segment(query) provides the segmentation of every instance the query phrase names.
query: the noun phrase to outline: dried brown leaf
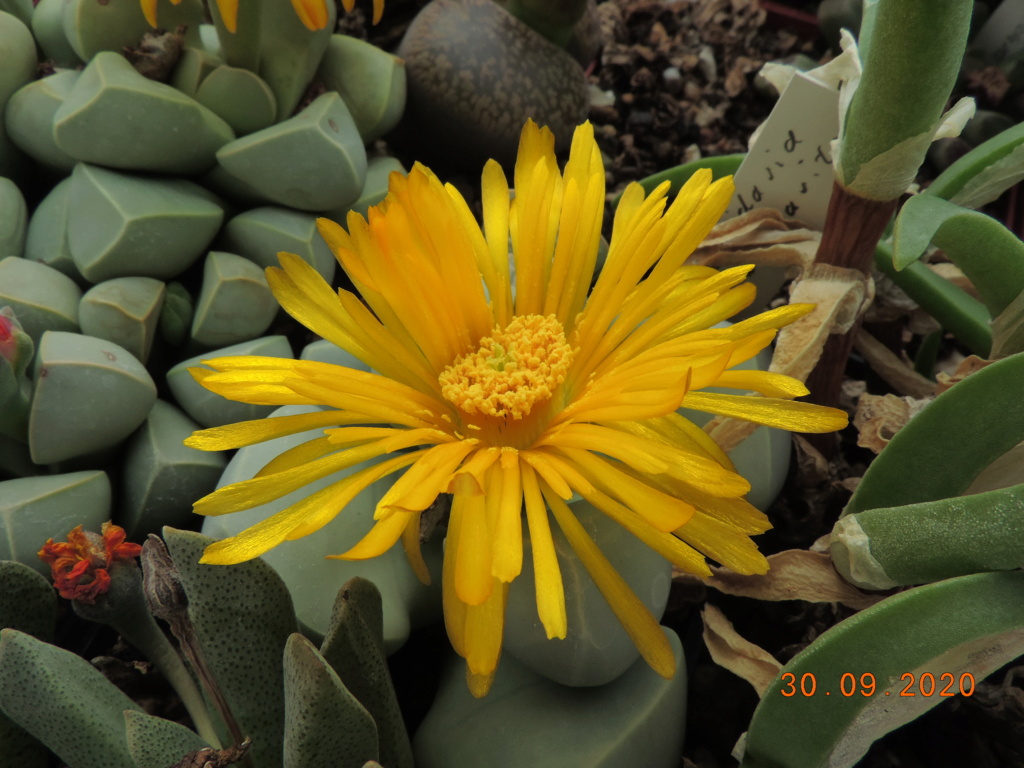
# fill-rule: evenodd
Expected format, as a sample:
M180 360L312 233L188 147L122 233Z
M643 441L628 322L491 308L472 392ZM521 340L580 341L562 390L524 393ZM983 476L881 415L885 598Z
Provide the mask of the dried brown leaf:
M843 579L835 570L829 555L805 550L788 550L768 557L769 570L766 574L747 576L737 574L722 568L713 568L712 576L705 580L708 585L727 594L769 601L800 600L811 602L834 602L858 610L866 608L881 600L884 596L863 593Z
M908 364L861 327L854 339L854 347L862 353L873 370L884 380L898 392L917 398L929 397L934 393L935 383L918 373Z
M760 697L781 669L782 665L766 651L739 635L724 614L716 607L709 604L702 613L704 625L703 639L714 662L737 675L752 685Z
M938 395L950 388L973 373L991 364L992 361L986 360L974 355L970 355L959 362L952 374L948 374L941 372L937 373L936 378L938 383L935 388L935 394Z
M883 396L865 394L860 398L852 423L859 431L857 444L878 454L889 442L896 433L918 412L932 400L930 398L918 399L887 394Z

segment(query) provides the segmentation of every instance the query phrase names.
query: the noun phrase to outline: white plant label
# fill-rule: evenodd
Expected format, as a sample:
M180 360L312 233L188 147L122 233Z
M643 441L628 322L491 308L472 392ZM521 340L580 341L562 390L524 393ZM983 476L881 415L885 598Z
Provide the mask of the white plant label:
M754 208L773 207L813 228L823 228L834 179L830 143L838 135L838 89L797 72L783 92L770 115L761 128L735 176L736 191L725 216L726 218L742 214Z

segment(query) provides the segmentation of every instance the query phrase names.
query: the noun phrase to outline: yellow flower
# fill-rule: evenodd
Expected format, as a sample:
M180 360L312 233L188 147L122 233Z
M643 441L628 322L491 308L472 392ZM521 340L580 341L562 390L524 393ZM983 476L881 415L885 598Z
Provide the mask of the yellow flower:
M295 12L304 25L311 31L323 30L328 22L328 0L291 0ZM216 0L218 12L227 30L232 33L236 32L239 0ZM157 0L140 0L142 11L151 27L157 28ZM373 25L377 25L383 15L384 0L373 0ZM355 4L355 0L341 0L347 12L351 12ZM175 5L180 4L181 0L170 0Z
M460 194L418 164L407 177L393 173L387 199L364 217L349 213L347 229L321 218L320 231L359 293L332 290L299 256L280 254L281 268L267 269L268 281L285 310L313 331L353 354L376 374L317 362L243 356L211 359L192 373L205 387L230 399L262 404L325 404L333 409L199 430L186 443L209 451L234 448L319 427L325 434L278 456L253 479L220 489L195 504L198 514L220 515L260 505L340 470L374 458L378 461L206 551L203 562L225 564L252 559L282 542L311 534L333 519L356 494L381 477L408 468L379 501L370 533L340 558L354 560L378 557L401 538L413 569L426 581L419 539L421 513L442 493L453 494L443 565L443 606L448 633L455 650L467 660L469 686L476 696L487 692L498 662L508 585L519 575L523 561L523 509L532 545L538 613L550 639L566 636L564 592L550 528L554 519L648 663L664 677L674 675L673 653L657 622L604 557L566 503L575 492L685 571L708 576L705 555L741 573L763 573L768 565L749 537L771 527L764 515L741 497L750 489L721 449L701 430L675 412L681 406L803 432L834 431L848 423L844 412L791 400L807 391L796 379L767 372L730 370L767 346L780 328L810 311L810 305L786 306L721 329L711 327L751 303L755 289L743 282L750 266L722 271L682 264L723 213L734 188L730 178L711 183L709 172L695 174L666 209L667 182L648 197L633 183L619 204L605 264L592 290L605 200L604 168L589 123L577 129L563 174L556 164L553 135L530 122L523 130L515 172L515 201L499 164L489 161L482 174L483 231ZM760 392L761 397L701 392L711 386ZM516 269L510 270L509 235Z

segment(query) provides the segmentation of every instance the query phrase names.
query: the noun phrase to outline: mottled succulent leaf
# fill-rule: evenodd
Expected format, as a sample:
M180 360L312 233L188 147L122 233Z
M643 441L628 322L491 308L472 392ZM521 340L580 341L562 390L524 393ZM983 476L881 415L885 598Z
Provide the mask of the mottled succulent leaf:
M129 753L123 714L125 710L142 711L134 702L105 678L102 673L78 655L49 644L13 629L0 630L0 710L45 745L72 768L136 768Z
M182 758L190 753L210 746L193 731L177 723L136 711L126 711L124 715L127 734L128 748L136 768L167 768L178 763Z
M255 768L280 768L282 757L284 710L283 677L281 660L287 638L298 629L290 595L277 573L261 559L231 566L199 564L204 549L215 540L197 533L165 528L164 537L169 552L177 567L189 601L188 612L205 661L243 733L253 738L250 756Z
M18 562L3 560L0 564L0 628L13 628L29 634L43 641L52 641L56 616L56 593L46 579L31 568ZM46 768L48 752L42 744L5 716L0 715L0 753L9 764L24 768Z
M412 751L388 669L383 640L383 614L380 593L373 583L357 576L345 583L338 593L330 626L320 651L349 690L370 713L376 723L380 742L380 762L388 768L412 768Z
M284 654L285 721L284 768L358 768L378 755L378 733L371 714L346 688L340 678L312 644L301 634L296 633L289 638Z

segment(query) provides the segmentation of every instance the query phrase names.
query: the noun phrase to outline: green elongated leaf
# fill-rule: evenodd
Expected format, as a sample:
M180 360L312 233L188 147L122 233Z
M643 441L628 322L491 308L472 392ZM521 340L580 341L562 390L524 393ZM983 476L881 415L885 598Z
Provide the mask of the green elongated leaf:
M874 509L847 516L838 521L832 533L831 550L836 569L849 581L865 589L882 590L897 586L927 583L966 574L1024 567L1024 483L1008 488L903 506Z
M863 511L943 499L959 495L983 469L1024 439L1024 400L1021 396L1021 383L1024 379L1024 354L1017 354L994 363L976 372L939 396L900 430L869 467L845 509L843 516Z
M891 247L880 243L876 250L874 263L876 268L892 280L920 306L975 354L988 358L993 342L992 318L985 306L975 298L935 273L924 264L915 261L899 271L894 268Z
M105 678L101 672L79 656L13 629L0 629L0 710L45 745L72 768L136 768L128 750L123 714L125 710L142 711L134 702Z
M898 198L913 180L940 123L942 113L958 75L968 35L972 0L882 0L873 11L874 19L870 23L870 44L863 57L863 74L849 104L833 158L837 179L848 190L862 197L875 200L892 200Z
M968 575L912 589L889 598L831 628L785 665L763 696L751 721L741 768L819 768L844 768L855 764L877 738L914 719L960 690L969 695L975 683L1024 652L1024 571Z
M998 359L1024 350L1024 292L1021 292L992 322L992 359Z
M1024 122L1002 132L973 149L952 164L922 193L938 197L968 208L978 208L994 200L1013 185L1024 179Z
M1024 289L1024 245L1016 235L992 217L957 205L937 197L920 195L907 201L897 217L894 232L893 263L898 270L922 256L931 242L942 249L973 283L992 315L999 315Z
M128 747L136 768L165 768L178 764L186 755L209 746L204 740L191 730L177 723L143 713L129 710L124 713Z
M0 628L12 628L29 634L43 641L52 641L55 626L57 607L56 593L48 581L31 567L12 560L0 560ZM48 750L28 733L5 716L0 713L0 756L19 768L44 768L48 763Z
M284 768L360 768L368 761L378 757L378 733L372 716L344 685L340 678L312 644L301 634L296 633L289 638L284 653L284 684L286 708L285 717Z
M193 532L164 528L164 537L168 550L178 569L188 600L188 612L204 658L243 733L254 739L250 755L254 768L279 768L282 764L284 709L283 677L281 657L288 637L298 629L289 592L277 573L261 559L228 566L199 564L203 551L214 539Z
M638 182L648 194L665 181L671 182L670 195L674 195L697 170L710 169L714 180L736 173L746 156L745 152L713 157L703 158L662 171L642 179ZM621 194L613 201L613 207L618 204Z
M412 750L388 669L383 640L383 613L380 593L373 583L358 576L345 583L339 591L335 602L330 624L321 649L322 654L351 693L369 712L376 724L379 742L379 761L388 768L413 768Z

